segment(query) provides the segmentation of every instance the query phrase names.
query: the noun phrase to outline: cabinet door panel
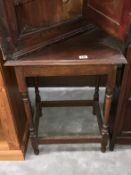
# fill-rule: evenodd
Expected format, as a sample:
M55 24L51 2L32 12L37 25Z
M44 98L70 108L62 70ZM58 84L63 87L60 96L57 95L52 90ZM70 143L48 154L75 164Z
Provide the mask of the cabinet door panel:
M85 30L85 26L88 25L86 21L82 19L82 4L83 0L25 0L0 0L0 34L2 37L0 38L4 52L6 55L5 59L15 59L28 53L32 52L41 48L47 45L60 40L66 37L72 36L77 32Z
M82 0L71 0L67 1L63 0L51 0L53 1L45 0L26 0L22 1L19 1L19 3L16 2L15 4L15 8L17 17L18 24L20 32L24 33L33 30L35 30L42 27L48 27L59 22L70 19L77 16L81 14L82 4Z
M84 9L83 13L86 18L103 28L106 31L111 34L120 39L124 39L128 31L129 21L129 14L131 7L131 0L101 0L103 1L97 0L84 0Z
M35 29L36 31L36 28L41 27L48 26L50 23L50 25L56 22L60 21L62 10L61 10L62 5L61 0L47 1L49 0L32 0L28 1L22 1L20 4L16 5L15 10L16 8L16 13L18 21L19 30L23 33L23 32Z

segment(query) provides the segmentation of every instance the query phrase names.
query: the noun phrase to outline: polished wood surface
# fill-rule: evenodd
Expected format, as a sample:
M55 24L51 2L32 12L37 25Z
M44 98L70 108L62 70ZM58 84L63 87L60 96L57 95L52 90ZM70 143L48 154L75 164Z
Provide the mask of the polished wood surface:
M0 89L1 87L0 96L0 106L1 118L1 122L3 129L4 127L4 132L3 130L6 139L9 144L12 144L10 145L19 148L18 139L16 134L15 134L16 132L12 117L12 113L8 102L8 99L4 83L2 73L1 71L0 76ZM9 127L10 125L10 129Z
M5 59L17 59L21 56L30 53L53 43L64 39L74 35L83 31L88 28L89 23L94 23L101 27L106 31L116 37L124 40L126 35L127 35L128 29L129 20L130 0L113 0L108 2L104 0L102 4L100 0L83 0L85 1L79 0L75 1L75 0L64 1L60 0L46 1L48 0L36 0L26 1L0 0L0 28L2 47L5 57ZM35 6L35 11L33 10Z
M82 10L82 0L71 0L67 1L61 0L55 0L51 1L45 0L34 0L30 1L17 1L15 2L16 8L16 12L18 23L19 29L21 33L27 33L31 31L31 32L37 29L38 28L44 27L48 27L52 25L54 25L62 21L69 20L73 20L71 19L78 17L76 16L81 16ZM51 11L51 13L48 12ZM34 10L35 8L35 12Z
M0 119L0 159L11 159L11 154L13 159L15 158L13 154L15 154L16 157L18 152L21 159L24 158L24 153L26 149L26 145L28 136L28 128L27 121L25 115L24 109L22 106L22 101L19 94L16 82L15 75L12 68L7 68L3 67L2 54L0 51L0 114L1 112ZM16 105L17 103L17 108L15 107ZM4 154L5 152L5 156L4 158Z
M47 47L34 53L24 57L18 60L10 60L5 63L6 66L31 66L29 65L36 66L51 66L56 65L58 66L63 65L63 68L69 65L76 65L80 66L80 65L84 66L89 65L98 65L115 64L119 64L126 63L125 57L123 56L122 49L122 44L118 41L117 41L112 37L111 37L99 29L95 27L92 30L85 32L82 34L76 35L76 37L73 37ZM83 55L87 57L88 58L83 59L79 58ZM66 49L64 48L68 48L68 52Z
M84 12L84 16L86 16L88 20L92 21L109 33L118 38L123 40L128 34L128 29L130 20L130 16L129 14L131 10L131 1L129 0L112 0L106 1L108 0L103 0L101 4L100 0L84 0L84 8L85 8ZM86 7L87 4L87 9Z
M84 30L88 22L82 18L82 5L81 0L77 1L71 0L66 2L61 0L55 0L51 2L46 0L20 1L14 3L13 0L9 0L5 1L1 0L0 5L1 10L0 14L1 18L0 22L1 24L1 32L3 36L6 36L2 40L2 44L5 55L7 59L15 59L20 56L26 54L50 44L57 41L75 34L82 30ZM2 20L4 19L8 22L6 23ZM36 10L34 14L34 5ZM45 13L43 13L43 8L44 10ZM7 49L7 44L8 46L8 52Z
M127 56L127 58L128 64L125 66L124 73L122 81L122 87L121 85L120 95L119 97L117 111L116 118L113 129L112 134L112 136L110 144L110 149L112 150L114 149L114 145L118 143L119 144L131 144L131 117L130 119L131 113L131 78L131 45L129 45Z

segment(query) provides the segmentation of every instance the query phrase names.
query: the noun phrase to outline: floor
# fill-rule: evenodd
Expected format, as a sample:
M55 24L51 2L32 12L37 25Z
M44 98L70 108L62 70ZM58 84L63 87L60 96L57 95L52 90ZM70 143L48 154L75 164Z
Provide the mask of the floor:
M100 144L91 144L57 145L50 145L40 146L40 155L36 157L33 153L30 143L29 143L25 161L17 161L10 162L8 161L4 162L0 161L0 175L36 175L87 175L109 175L107 174L114 175L131 175L131 146L117 146L114 152L100 153ZM58 112L58 108L49 108L43 109L43 117L40 119L45 121L43 122L41 121L40 125L40 129L39 133L42 134L43 131L45 135L46 134L60 134L58 133L66 134L67 132L72 134L77 133L77 134L89 132L93 134L94 133L99 132L95 116L92 115L92 109L83 107L81 108L74 108L73 109L62 108ZM42 95L44 93L44 100L69 99L86 99L92 98L92 96L94 89L86 87L81 88L72 88L68 89L64 88L56 89L58 88L50 88L40 89ZM34 89L29 89L30 96L32 103L32 107L34 104ZM104 98L104 90L105 89L101 88L100 93L101 98L100 100L101 106Z

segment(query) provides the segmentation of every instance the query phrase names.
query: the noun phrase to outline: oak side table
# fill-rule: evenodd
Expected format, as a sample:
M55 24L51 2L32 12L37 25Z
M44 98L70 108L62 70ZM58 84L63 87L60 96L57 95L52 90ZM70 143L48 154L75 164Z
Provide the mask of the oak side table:
M39 144L67 143L101 143L101 151L105 153L108 140L108 132L109 114L111 105L113 89L115 85L117 66L126 63L126 60L123 55L120 49L114 39L97 28L95 30L81 34L71 38L46 47L39 51L23 57L17 60L10 60L5 63L5 66L13 66L16 74L19 91L23 99L25 110L29 123L31 143L34 150L35 154L39 154ZM73 106L92 106L97 117L100 130L100 136L91 135L67 136L40 137L39 137L37 133L38 125L38 121L41 114L41 109L43 105L43 102L41 102L39 92L37 85L35 85L36 93L36 108L33 115L28 94L26 80L27 77L35 77L58 76L80 76L82 75L97 75L98 77L102 75L107 75L106 93L105 96L104 112L100 109L99 102L99 83L97 83L95 92L93 100L77 101L63 101L58 105ZM51 102L50 106L54 105L58 106L57 102ZM37 118L33 120L34 116ZM45 105L46 108L46 102Z

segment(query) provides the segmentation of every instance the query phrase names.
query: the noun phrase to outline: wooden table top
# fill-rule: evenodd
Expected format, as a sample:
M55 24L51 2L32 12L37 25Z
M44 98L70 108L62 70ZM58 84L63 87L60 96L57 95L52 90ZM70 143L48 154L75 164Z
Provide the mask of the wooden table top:
M122 53L122 44L110 36L104 33L104 32L97 28L95 28L95 29L89 32L89 31L71 38L51 45L31 54L27 56L25 56L17 60L12 60L5 62L5 66L33 66L54 65L88 65L115 64L126 64L126 60Z

